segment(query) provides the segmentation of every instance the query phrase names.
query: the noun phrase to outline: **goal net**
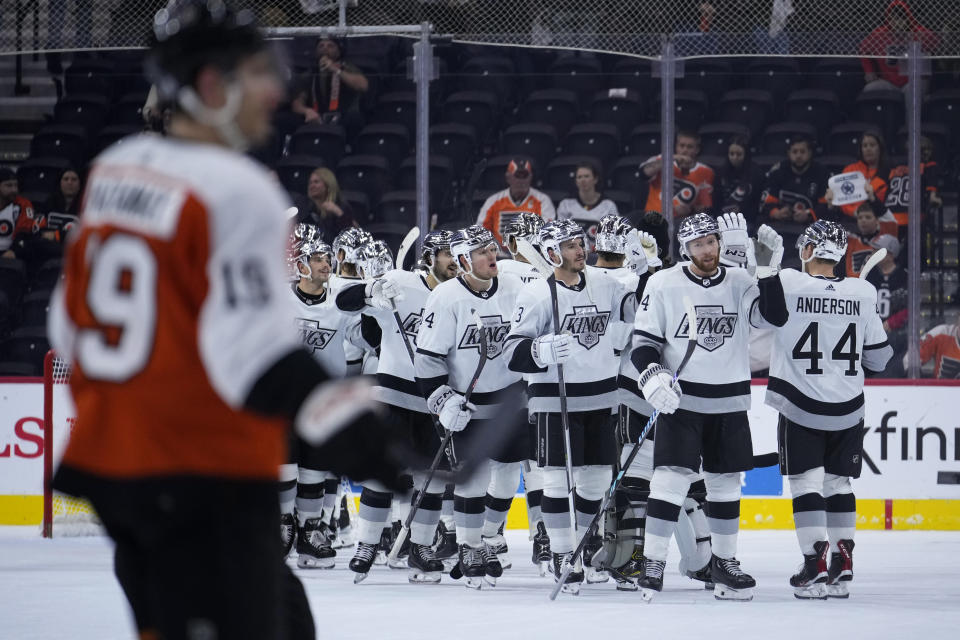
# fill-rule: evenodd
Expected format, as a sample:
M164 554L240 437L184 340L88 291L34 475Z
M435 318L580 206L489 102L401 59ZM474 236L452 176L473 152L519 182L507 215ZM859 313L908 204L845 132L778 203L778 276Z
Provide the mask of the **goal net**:
M69 390L70 366L51 350L44 359L44 507L42 532L44 537L101 535L103 531L91 505L84 500L56 492L51 488L53 472L62 457L72 429L76 421L76 412Z

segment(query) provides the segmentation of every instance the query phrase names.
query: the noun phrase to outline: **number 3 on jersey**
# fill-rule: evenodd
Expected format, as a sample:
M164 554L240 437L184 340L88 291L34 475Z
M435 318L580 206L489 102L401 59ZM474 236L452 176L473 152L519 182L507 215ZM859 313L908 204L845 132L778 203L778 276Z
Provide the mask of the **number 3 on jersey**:
M129 379L143 369L149 360L154 345L156 318L157 262L146 240L132 235L114 233L97 246L88 244L89 270L86 304L98 327L78 330L75 355L85 374L89 377L119 382ZM97 243L97 236L91 236L87 243Z
M810 364L805 373L809 375L816 375L823 374L824 370L819 366L824 354L819 348L820 339L818 322L811 322L800 336L792 351L792 357L796 360L809 360ZM850 323L832 350L831 357L832 361L845 361L849 364L843 373L848 376L855 376L858 372L857 364L861 356L857 351L857 336L855 323Z

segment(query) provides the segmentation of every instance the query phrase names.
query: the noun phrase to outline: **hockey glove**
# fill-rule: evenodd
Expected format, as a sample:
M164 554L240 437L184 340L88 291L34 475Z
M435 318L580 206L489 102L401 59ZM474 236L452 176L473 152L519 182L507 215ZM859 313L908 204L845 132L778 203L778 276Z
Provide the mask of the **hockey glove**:
M657 268L662 266L662 261L659 256L659 250L656 238L652 234L639 230L638 234L645 254L647 259L647 266Z
M716 219L720 230L720 242L721 246L720 261L724 265L736 267L743 267L747 265L747 254L749 246L746 221L742 213L724 213Z
M395 304L403 300L403 295L397 285L389 280L377 279L370 282L365 286L364 293L369 305L375 308L390 310L394 309Z
M427 400L429 410L434 414L438 415L441 425L448 430L455 432L462 431L468 424L472 415L476 408L472 403L466 402L464 396L456 392L447 385L442 385L431 394Z
M380 417L384 409L382 405L373 400L371 384L362 377L320 384L304 400L293 422L294 431L313 449L311 460L337 475L346 475L356 480L375 479L394 489L402 490L401 474L414 458L406 444L386 428Z
M756 244L751 240L755 253L756 275L760 279L774 276L779 273L783 252L783 238L772 228L764 223L758 230Z
M648 269L648 260L647 255L642 244L642 239L638 230L631 230L626 237L625 250L625 254L627 266L635 273L645 273Z
M657 410L662 413L671 414L677 410L682 392L678 382L673 382L673 373L657 363L652 363L641 373L638 383L646 400Z
M573 337L568 334L548 334L534 339L531 345L531 356L538 367L547 367L551 365L562 364L568 360L573 354Z

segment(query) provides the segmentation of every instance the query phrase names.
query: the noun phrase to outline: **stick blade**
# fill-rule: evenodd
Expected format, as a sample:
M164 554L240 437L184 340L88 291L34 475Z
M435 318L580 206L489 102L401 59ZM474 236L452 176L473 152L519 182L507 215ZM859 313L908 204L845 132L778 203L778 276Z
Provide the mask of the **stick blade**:
M402 241L397 253L395 265L395 269L402 270L406 255L419 237L420 233L419 227L413 227L408 232Z
M548 278L553 274L554 270L528 240L521 238L516 238L518 253L526 259L544 278Z
M859 279L866 279L868 273L881 261L887 256L887 248L881 247L870 256L864 264L859 274Z
M695 344L697 340L696 308L692 302L689 296L683 296L682 300L688 323L688 341Z

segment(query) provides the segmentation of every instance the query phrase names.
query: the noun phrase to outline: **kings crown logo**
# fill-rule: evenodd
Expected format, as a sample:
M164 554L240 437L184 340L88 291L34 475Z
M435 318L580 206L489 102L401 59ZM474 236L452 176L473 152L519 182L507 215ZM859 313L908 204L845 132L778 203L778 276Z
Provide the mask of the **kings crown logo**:
M610 311L599 311L595 305L573 306L573 313L565 315L561 327L561 331L572 333L580 345L589 350L598 344L601 338L606 332L609 323Z
M734 313L726 313L721 305L696 306L697 338L698 345L709 351L713 351L722 346L727 338L733 338L738 315ZM678 338L689 338L689 323L685 314L675 335Z
M422 313L422 308L420 312L411 312L402 323L404 333L409 337L415 340L416 339L421 321Z
M333 338L338 330L320 327L318 321L300 318L298 318L297 322L303 344L314 352L322 350L331 343Z
M504 344L510 328L510 323L503 320L501 315L481 316L483 328L487 343L487 359L493 359L499 356L503 351ZM475 349L479 352L481 347L480 330L472 322L466 328L458 346L459 349Z

